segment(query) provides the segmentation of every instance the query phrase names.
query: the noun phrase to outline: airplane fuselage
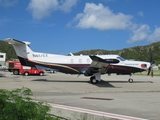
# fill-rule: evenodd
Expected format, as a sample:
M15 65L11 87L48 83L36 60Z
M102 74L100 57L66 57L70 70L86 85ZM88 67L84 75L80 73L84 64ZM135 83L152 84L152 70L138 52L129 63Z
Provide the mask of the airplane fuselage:
M95 56L89 55L80 55L74 56L72 53L71 56L53 54L34 52L32 51L30 47L30 42L24 42L17 40L9 38L5 40L10 44L12 44L20 61L22 65L35 66L43 66L43 67L55 69L61 72L69 74L83 74L86 76L91 76L90 79L91 83L95 84L99 81L101 80L101 75L104 74L109 74L113 73L120 74L128 74L130 75L129 82L133 82L132 76L131 78L132 73L141 72L147 70L151 65L151 63L142 61L126 60L120 56L118 55L93 55Z
M89 56L85 55L75 56L55 55L54 54L38 53L33 53L32 55L32 59L25 59L25 61L24 62L24 58L19 57L22 63L31 65L38 65L51 68L53 69L57 69L60 72L71 74L84 74L87 69L89 68L92 61ZM106 74L104 73L112 74L110 73L123 74L128 74L137 72L141 72L147 70L149 66L148 62L138 61L134 61L126 60L123 58L117 55L96 55L99 57L103 59L105 59L114 58L119 60L119 63L115 64L111 64L108 66L101 66L103 70L102 69L101 74Z

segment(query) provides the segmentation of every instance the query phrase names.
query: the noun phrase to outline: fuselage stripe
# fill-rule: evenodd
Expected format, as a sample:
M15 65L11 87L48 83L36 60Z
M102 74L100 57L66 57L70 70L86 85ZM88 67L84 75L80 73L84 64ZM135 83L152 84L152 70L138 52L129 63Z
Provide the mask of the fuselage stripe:
M75 69L65 65L57 64L49 64L42 62L34 61L28 60L28 61L39 64L46 66L56 66L66 68L74 71L78 73L81 73L79 71Z

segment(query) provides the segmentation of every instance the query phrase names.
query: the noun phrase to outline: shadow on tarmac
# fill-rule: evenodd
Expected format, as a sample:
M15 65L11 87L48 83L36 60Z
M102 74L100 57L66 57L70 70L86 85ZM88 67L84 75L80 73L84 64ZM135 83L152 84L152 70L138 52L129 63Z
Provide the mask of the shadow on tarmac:
M127 82L129 81L108 81L106 82L113 83L126 83L129 84L127 83L132 84L132 83ZM154 83L151 81L133 81L133 83Z
M62 83L60 82L65 83L86 83L91 84L90 82L91 81L86 81L80 80L82 81L73 80L75 81L71 80L54 80L40 79L35 79L31 81L47 82L57 82ZM97 86L98 87L108 87L117 88L111 84L107 81L101 80L100 82L96 84L92 84L93 85Z
M154 83L151 81L133 81L133 83L129 83L128 81L122 81L124 80L118 81L114 80L116 81L107 81L101 80L99 83L95 84L92 85L99 87L114 88L122 88L120 87L116 87L111 84L112 83L117 83L130 84L139 83L137 84L141 83L139 84L143 83L141 84L146 83ZM79 81L75 80L54 80L40 79L35 79L31 81L47 82L51 82L66 83L86 83L91 84L90 81L86 81L80 80L82 81L77 80Z
M40 79L36 79L31 81L35 81L48 82L72 82L75 83L73 82L77 83L75 82L79 83L77 82L86 83L90 83L91 85L90 81L86 81L80 80L82 81L72 80L54 80ZM102 80L97 84L103 84L116 83L127 83L127 84L130 82L121 80L117 81L116 80L114 81L106 81ZM155 82L149 81L133 81L133 83L153 83ZM132 84L131 82L130 84Z

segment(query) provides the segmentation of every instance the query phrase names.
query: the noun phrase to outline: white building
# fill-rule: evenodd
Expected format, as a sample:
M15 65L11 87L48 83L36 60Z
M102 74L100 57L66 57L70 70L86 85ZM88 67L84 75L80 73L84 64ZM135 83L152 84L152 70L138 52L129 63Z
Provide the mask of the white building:
M153 69L154 70L159 70L158 66L154 66Z
M158 68L160 71L160 65L159 63Z
M1 53L0 51L0 63L1 65L5 65L6 57L6 53Z

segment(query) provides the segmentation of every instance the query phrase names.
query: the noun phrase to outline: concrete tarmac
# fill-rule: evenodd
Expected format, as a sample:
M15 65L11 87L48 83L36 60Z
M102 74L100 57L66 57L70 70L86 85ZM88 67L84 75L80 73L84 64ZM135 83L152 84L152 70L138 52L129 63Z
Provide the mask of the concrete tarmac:
M45 76L30 76L14 75L8 72L5 72L5 77L0 77L0 89L9 89L9 90L17 88L26 87L30 88L34 94L33 98L38 101L45 101L49 103L58 104L79 108L83 108L91 110L100 111L110 113L117 114L139 118L142 118L152 120L159 120L160 118L160 76L154 76L153 78L149 76L143 76L133 75L134 83L128 83L129 75L112 75L110 76L106 75L102 75L102 81L95 85L91 84L89 81L89 77L66 74L60 73L46 73ZM72 115L68 116L76 119L77 113L69 113ZM61 114L64 114L57 108L53 109L53 111L56 110ZM99 118L100 119L106 119L103 117ZM118 118L121 119L123 118Z

